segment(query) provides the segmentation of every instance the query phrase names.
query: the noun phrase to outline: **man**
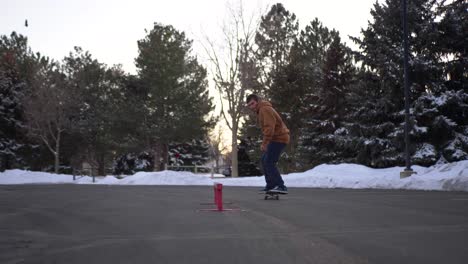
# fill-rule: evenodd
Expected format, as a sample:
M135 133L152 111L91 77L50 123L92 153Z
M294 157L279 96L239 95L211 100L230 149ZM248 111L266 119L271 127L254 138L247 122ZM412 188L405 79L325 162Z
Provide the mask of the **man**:
M257 121L262 129L263 139L261 149L263 153L262 158L262 164L265 176L266 186L261 192L273 192L287 194L287 189L281 176L276 166L281 153L289 142L289 131L278 113L273 109L272 104L266 101L262 101L257 95L252 94L247 97L247 107L257 114Z

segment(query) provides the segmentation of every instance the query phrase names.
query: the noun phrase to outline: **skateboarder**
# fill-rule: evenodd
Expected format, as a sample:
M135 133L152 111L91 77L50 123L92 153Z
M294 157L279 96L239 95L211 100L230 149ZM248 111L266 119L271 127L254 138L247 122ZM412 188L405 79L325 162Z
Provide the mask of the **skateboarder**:
M260 99L256 94L250 94L247 98L247 107L256 113L257 117L257 122L260 126L263 134L263 139L261 147L262 155L262 164L265 176L266 186L261 192L267 192L287 194L287 189L281 176L276 166L281 153L289 142L289 131L278 113L273 108L271 103Z

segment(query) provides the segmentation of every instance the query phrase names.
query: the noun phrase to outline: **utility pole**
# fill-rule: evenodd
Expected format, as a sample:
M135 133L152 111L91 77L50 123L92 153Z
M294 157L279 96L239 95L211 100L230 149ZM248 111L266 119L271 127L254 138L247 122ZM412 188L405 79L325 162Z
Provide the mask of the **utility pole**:
M409 114L410 96L408 74L408 40L407 17L407 0L402 0L402 4L403 38L404 65L404 86L405 108L405 126L404 130L405 148L405 163L406 167L405 167L404 171L400 172L400 178L408 177L415 173L411 168L409 148Z

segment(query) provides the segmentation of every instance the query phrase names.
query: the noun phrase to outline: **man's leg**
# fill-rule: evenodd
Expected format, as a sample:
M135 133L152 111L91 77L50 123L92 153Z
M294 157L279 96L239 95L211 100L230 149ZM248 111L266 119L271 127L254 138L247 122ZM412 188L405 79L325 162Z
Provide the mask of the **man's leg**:
M262 154L261 160L263 171L265 176L266 186L267 189L271 189L275 187L276 186L275 183L268 172L266 160L267 158L267 154L266 152Z
M270 142L267 147L267 150L265 154L264 152L264 160L263 158L265 174L270 179L270 183L274 186L280 186L280 187L284 186L284 182L276 166L282 151L285 148L286 144L277 142Z

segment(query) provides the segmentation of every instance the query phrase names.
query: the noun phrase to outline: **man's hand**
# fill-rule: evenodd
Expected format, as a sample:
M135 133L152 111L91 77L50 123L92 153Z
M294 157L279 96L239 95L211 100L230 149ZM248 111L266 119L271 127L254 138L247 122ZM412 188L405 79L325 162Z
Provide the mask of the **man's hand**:
M267 148L267 145L263 144L261 146L261 150L262 152L266 152Z

